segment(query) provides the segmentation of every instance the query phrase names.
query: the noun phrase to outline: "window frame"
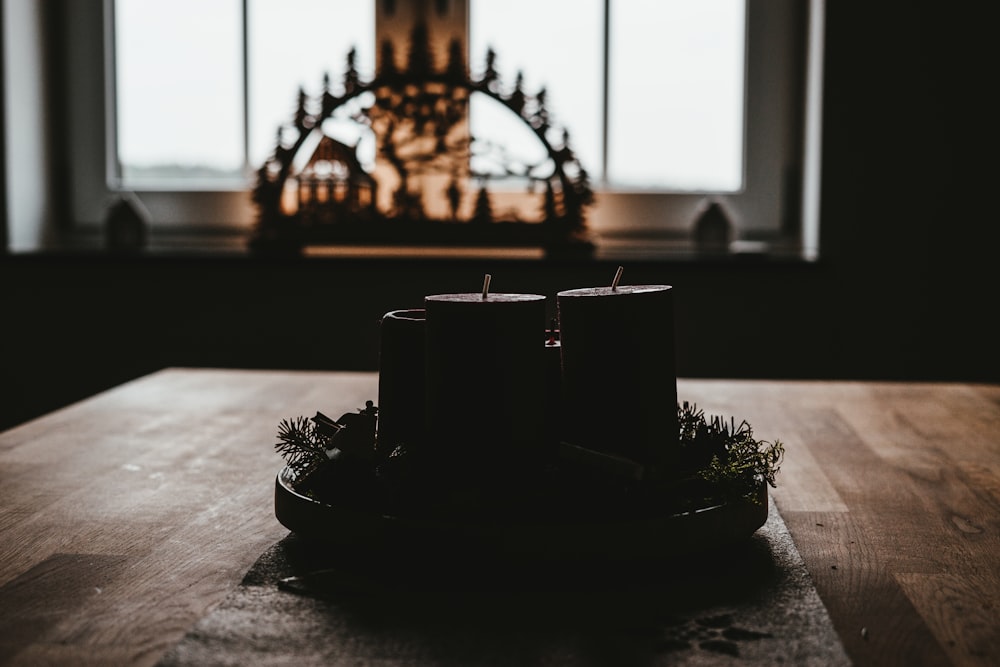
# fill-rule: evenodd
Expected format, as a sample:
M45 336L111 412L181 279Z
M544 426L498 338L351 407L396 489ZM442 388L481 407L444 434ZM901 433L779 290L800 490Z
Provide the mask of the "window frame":
M819 184L824 0L747 0L747 37L744 189L737 193L679 193L606 188L600 176L593 178L597 203L588 214L588 225L598 242L598 254L609 256L685 255L695 250L690 231L699 212L709 200L719 201L738 224L731 252L790 255L812 260L819 257ZM257 214L250 198L252 167L245 186L178 189L164 187L124 188L118 178L115 147L114 0L79 0L66 4L67 38L67 94L77 107L67 120L70 213L74 230L98 231L109 204L124 191L135 195L147 210L156 233L162 237L173 235L246 237ZM767 80L768 67L786 68L778 81ZM104 95L81 95L82 90L102 90ZM786 34L795 21L801 21L802 29Z

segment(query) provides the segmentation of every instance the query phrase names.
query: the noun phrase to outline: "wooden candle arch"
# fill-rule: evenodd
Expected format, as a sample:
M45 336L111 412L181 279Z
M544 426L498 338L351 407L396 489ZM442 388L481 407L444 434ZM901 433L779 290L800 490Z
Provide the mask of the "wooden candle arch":
M395 68L391 41L383 44L382 66L373 78L365 82L356 70L354 49L349 52L340 95L331 92L329 76L324 77L323 92L313 101L301 90L291 125L281 127L274 151L258 171L253 197L259 213L251 247L260 250L298 250L309 242L393 241L400 242L438 241L461 236L463 242L476 237L496 245L532 241L549 248L571 247L589 253L594 247L586 238L585 210L595 201L588 174L569 145L569 132L556 126L548 110L544 88L533 95L524 93L520 73L511 90L505 92L495 68L496 53L489 49L483 74L477 78L470 76L460 44L453 41L445 68L436 71L431 65L426 28L418 25L411 35L410 61L405 69ZM392 143L392 122L411 123L426 136L440 140L434 151L444 147L447 131L467 116L469 97L474 93L485 95L513 113L543 146L547 159L518 173L505 166L508 174L543 184L541 223L505 221L503 225L454 225L455 220L428 219L420 210L421 192L412 193L407 190L408 171ZM340 109L367 97L375 100L355 114L355 121L370 128L379 115L388 115L391 131L376 137L380 154L398 173L400 184L393 197L398 209L391 214L380 212L374 204L374 182L371 207L355 202L348 219L319 224L282 210L282 197L296 159L314 133L320 133L324 150L336 156L348 172L347 179L372 180L348 147L325 134L321 126ZM479 179L481 183L474 208L474 218L493 223L486 186L489 176L468 170L469 180ZM462 195L454 179L445 196L452 200L453 219L458 207L453 198ZM551 162L552 174L536 175L533 170ZM398 222L422 223L419 230L399 228ZM463 149L467 155L475 138L469 137ZM295 136L291 143L285 141L285 128Z

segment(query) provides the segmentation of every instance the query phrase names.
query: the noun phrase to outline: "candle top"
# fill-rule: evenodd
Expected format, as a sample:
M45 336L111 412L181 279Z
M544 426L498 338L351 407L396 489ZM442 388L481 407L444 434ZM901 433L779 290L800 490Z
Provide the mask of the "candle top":
M557 296L561 297L566 296L570 297L607 296L637 294L656 292L662 292L672 290L672 286L668 285L618 285L615 289L609 286L573 289L558 292Z
M473 303L491 303L545 301L545 295L513 293L488 293L484 299L483 293L458 293L454 294L442 294L425 296L425 302L450 302Z

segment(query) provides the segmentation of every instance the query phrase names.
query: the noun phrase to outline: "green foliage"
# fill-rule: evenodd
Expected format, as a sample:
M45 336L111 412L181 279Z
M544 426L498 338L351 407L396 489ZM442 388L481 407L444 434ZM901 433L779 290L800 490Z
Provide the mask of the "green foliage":
M291 419L283 419L280 423L278 429L278 442L274 445L276 450L285 460L288 467L299 477L303 476L313 471L328 460L326 450L330 448L330 438L319 431L313 420L301 416Z
M773 487L783 459L784 447L778 439L772 442L756 439L749 423L719 416L707 416L693 404L685 403L677 405L679 428L679 458L669 464L669 475L646 479L638 484L644 487L636 496L626 493L628 497L645 498L644 502L662 509L664 503L677 508L703 507L697 503L744 500L760 502L761 484ZM298 479L303 482L331 460L326 452L334 447L332 435L320 430L315 418L299 417L280 421L275 448ZM413 484L416 471L435 473L421 467L419 460L398 447L381 466L362 459L359 464L404 486ZM577 470L570 465L563 481L576 490L584 482L586 495L609 499L624 489L621 479L576 478ZM434 477L427 483L433 486L441 479ZM526 479L533 479L531 470L526 470ZM544 492L551 492L547 481ZM601 495L602 489L614 493Z
M737 424L732 417L728 422L720 416L707 417L696 405L685 402L678 406L682 460L687 467L688 472L708 483L717 497L728 499L742 498L757 499L757 490L762 482L774 487L784 453L784 446L778 439L773 442L755 439L751 425L744 420Z

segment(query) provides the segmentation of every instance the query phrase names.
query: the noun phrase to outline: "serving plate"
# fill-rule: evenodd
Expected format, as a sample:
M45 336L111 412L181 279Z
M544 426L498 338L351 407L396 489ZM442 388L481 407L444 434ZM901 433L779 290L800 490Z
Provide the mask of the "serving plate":
M275 516L281 524L299 536L349 550L381 554L396 552L410 556L445 554L450 556L483 554L491 557L553 561L658 559L689 556L746 540L766 522L768 513L767 486L761 483L755 498L716 504L680 513L565 521L550 519L528 520L524 518L475 520L471 519L437 518L432 516L402 517L316 500L294 489L294 472L286 466L277 475L275 481Z

